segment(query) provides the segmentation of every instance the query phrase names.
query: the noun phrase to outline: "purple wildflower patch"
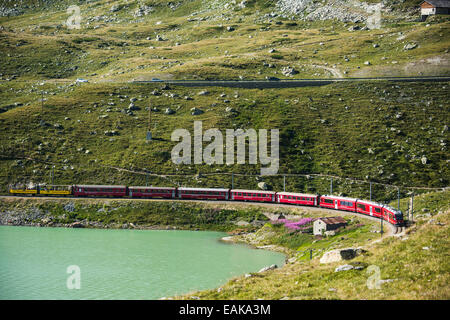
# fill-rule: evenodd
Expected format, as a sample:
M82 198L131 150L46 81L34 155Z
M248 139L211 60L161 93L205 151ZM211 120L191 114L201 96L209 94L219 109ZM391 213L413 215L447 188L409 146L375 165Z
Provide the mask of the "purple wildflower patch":
M284 226L288 229L292 231L303 230L307 229L311 226L308 226L315 220L312 218L303 218L297 221L292 221L285 219L280 219L274 222L273 224L284 224Z

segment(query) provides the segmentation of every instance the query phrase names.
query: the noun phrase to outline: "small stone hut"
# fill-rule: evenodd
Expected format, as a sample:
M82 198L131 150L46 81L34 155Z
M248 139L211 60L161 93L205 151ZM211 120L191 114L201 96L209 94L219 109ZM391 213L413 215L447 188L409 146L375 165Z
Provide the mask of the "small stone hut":
M422 19L430 15L445 14L450 14L450 0L426 0L428 1L423 1L420 5L421 9L421 13Z
M348 224L347 223L345 219L341 217L324 217L316 220L313 224L313 234L316 235L323 235L327 232L332 231L334 231L339 228L344 227Z

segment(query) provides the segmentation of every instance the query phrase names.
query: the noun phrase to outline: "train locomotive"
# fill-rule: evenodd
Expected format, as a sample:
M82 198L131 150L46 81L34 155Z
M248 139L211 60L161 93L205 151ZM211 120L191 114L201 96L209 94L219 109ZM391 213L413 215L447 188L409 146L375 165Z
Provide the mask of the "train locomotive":
M324 208L357 213L381 219L386 221L395 226L400 227L404 226L403 216L402 212L387 205L371 201L354 198L336 196L332 195L321 195L297 193L253 190L214 188L188 188L180 187L176 188L168 187L111 185L33 185L31 186L9 186L9 193L14 195L59 196L88 197L100 197L149 199L153 198L170 199L211 200L236 201L242 201L285 204L301 206L321 207Z

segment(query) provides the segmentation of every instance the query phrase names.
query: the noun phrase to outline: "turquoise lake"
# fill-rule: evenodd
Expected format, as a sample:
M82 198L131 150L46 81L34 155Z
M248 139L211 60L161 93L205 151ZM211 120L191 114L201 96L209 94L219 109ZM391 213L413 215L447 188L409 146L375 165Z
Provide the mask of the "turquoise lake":
M252 249L245 245L222 243L219 239L227 234L218 232L130 230L78 229L0 226L0 299L154 299L219 287L233 277L258 270L271 264L284 265L284 254L269 251ZM80 289L68 289L67 281L78 275L67 272L70 265L79 268L79 278Z

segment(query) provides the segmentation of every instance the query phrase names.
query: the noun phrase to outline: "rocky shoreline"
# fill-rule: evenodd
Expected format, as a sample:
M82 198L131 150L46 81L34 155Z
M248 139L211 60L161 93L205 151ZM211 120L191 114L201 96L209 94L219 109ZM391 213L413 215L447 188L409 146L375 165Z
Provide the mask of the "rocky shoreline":
M127 202L105 199L106 200L83 199L75 201L63 199L50 200L46 199L6 199L0 201L0 225L46 227L113 229L164 230L189 230L196 231L203 230L239 233L252 231L265 222L260 220L264 216L255 211L210 208L199 204L186 203L186 204L163 202Z
M249 241L248 238L254 236L256 232L251 233L242 233L229 236L223 237L219 240L224 242L229 243L245 244L254 249L267 250L276 252L281 253L285 255L285 265L290 264L288 263L293 263L297 260L295 256L296 252L287 248L275 245L259 245L253 241Z
M126 229L149 230L177 230L182 228L176 226L156 225L136 225L132 223L126 223L122 224L114 223L106 223L95 221L80 220L69 223L64 223L54 222L51 216L46 216L41 218L37 218L30 219L30 216L16 215L11 215L10 213L6 216L2 213L0 217L0 226L17 226L40 227L50 227L73 228L84 228L107 229ZM198 227L190 230L195 231L199 231Z

